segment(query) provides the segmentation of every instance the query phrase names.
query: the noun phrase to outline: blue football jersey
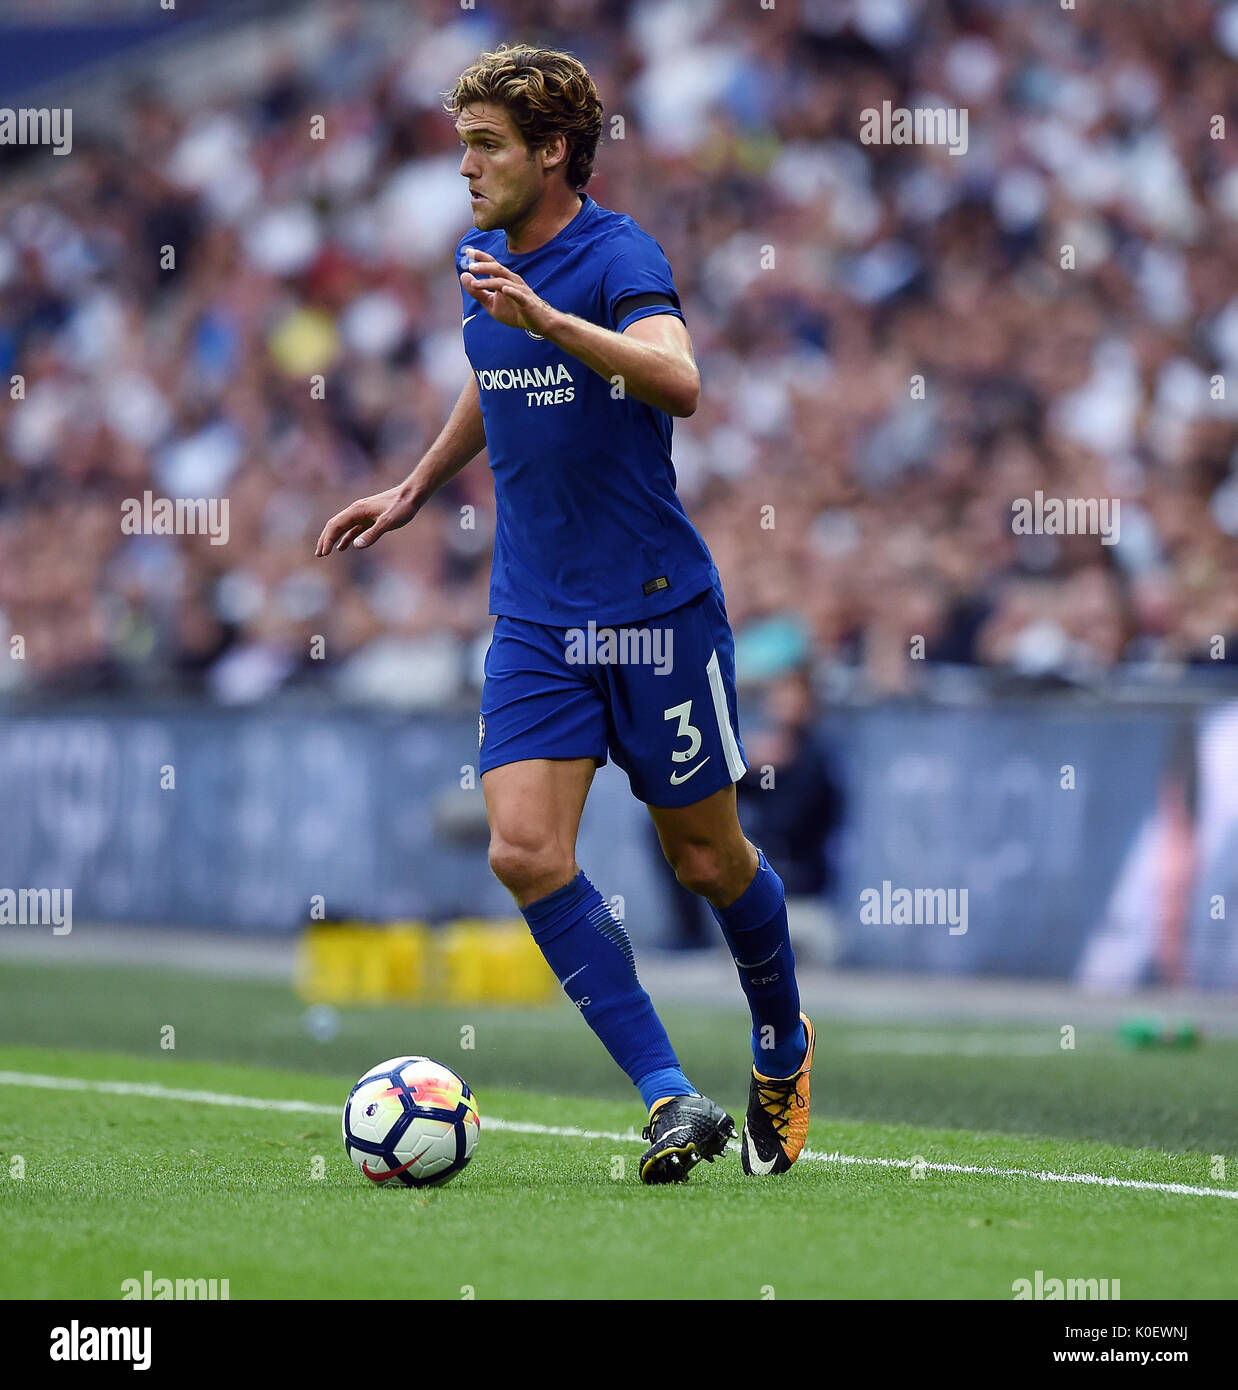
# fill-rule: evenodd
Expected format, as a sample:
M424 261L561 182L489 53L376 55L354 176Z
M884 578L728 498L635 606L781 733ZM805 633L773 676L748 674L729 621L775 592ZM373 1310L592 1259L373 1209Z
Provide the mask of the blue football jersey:
M497 516L490 593L492 614L555 626L630 624L668 612L713 586L718 579L708 549L677 498L671 454L672 417L627 395L578 360L535 333L498 323L462 289L464 346L477 379L496 498ZM629 217L602 208L587 196L574 219L545 245L520 256L508 252L504 230L470 231L457 244L457 271L467 270L466 246L485 252L521 276L534 291L556 308L618 332L642 317L671 312L683 318L669 266L659 245Z

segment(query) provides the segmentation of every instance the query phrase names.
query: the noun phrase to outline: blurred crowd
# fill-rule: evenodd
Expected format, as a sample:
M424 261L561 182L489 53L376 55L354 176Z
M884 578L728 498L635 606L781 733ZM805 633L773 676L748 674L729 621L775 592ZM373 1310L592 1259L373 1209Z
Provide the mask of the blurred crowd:
M487 591L494 494L484 462L467 467L410 526L364 554L313 559L322 523L348 501L401 480L439 430L466 377L452 248L471 223L457 141L441 97L477 53L506 39L570 48L593 72L607 112L591 196L636 218L662 245L675 273L704 381L700 410L674 425L680 495L718 561L745 678L807 663L859 698L916 692L933 671L967 669L1038 681L1094 682L1127 665L1177 675L1238 660L1238 5L1188 0L1064 8L1039 0L656 0L509 0L468 10L453 0L417 4L308 5L318 39L286 43L273 23L260 54L203 99L151 76L127 90L117 118L94 128L79 108L71 157L10 151L0 184L0 382L21 384L0 393L0 639L23 638L22 659L0 662L0 687L29 692L192 690L232 703L311 685L341 698L425 707L459 698L477 684L489 628ZM968 151L861 143L861 112L892 105L966 108ZM228 498L229 539L122 534L122 502L153 496ZM1036 495L1119 500L1120 537L1015 535L1011 505Z

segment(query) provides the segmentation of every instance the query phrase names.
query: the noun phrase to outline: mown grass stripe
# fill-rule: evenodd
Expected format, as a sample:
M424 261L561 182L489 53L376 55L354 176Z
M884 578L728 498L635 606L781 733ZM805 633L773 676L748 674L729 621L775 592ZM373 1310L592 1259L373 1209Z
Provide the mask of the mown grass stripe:
M941 1173L1015 1178L1046 1182L1086 1185L1187 1196L1238 1199L1238 1190L1124 1178L1090 1173L1066 1173L1018 1168L826 1153L805 1149L799 1160L845 1166L864 1166ZM81 1091L267 1111L339 1116L341 1107L315 1102L261 1098L209 1091L172 1088L154 1083L104 1081L0 1070L0 1085L24 1086L39 1089ZM625 1132L597 1130L506 1120L483 1115L483 1130L540 1136L628 1143L645 1142L633 1128Z

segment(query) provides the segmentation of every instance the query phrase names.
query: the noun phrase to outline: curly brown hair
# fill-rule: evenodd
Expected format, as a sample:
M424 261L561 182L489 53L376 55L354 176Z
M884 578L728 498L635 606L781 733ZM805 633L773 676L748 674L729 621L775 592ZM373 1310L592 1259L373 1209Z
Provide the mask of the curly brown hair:
M578 191L590 181L602 124L602 106L594 83L584 65L568 53L524 45L501 45L494 52L485 52L461 75L444 103L444 110L455 117L467 106L484 103L497 103L507 110L530 151L544 147L555 134L563 133L568 147L566 176L569 187Z

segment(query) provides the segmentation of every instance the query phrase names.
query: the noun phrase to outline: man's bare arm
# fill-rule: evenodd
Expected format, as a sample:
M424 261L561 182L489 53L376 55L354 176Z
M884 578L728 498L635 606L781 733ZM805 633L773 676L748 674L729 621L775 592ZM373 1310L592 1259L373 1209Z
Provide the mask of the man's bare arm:
M410 522L435 492L460 471L486 446L476 377L471 372L469 378L439 435L403 483L382 493L360 499L330 519L319 537L315 554L322 557L351 546L366 548L388 531L398 529Z
M464 290L502 324L527 330L551 341L609 381L620 380L625 394L674 416L692 416L699 402L700 380L688 331L681 320L670 314L657 314L636 321L621 333L558 310L537 295L520 276L490 256L467 247L470 268L460 276Z
M624 393L673 416L686 417L694 413L699 399L700 380L686 327L681 320L670 314L651 315L632 324L621 334L570 314L556 313L545 336L610 382L621 382Z

